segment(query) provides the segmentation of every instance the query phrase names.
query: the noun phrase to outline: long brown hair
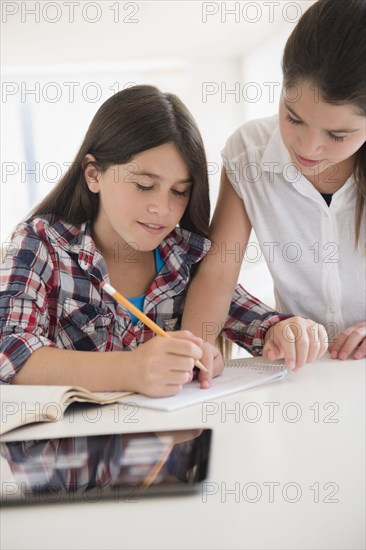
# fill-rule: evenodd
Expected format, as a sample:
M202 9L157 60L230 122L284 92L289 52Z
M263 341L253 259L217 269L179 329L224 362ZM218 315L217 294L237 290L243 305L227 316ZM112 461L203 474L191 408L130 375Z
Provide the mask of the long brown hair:
M317 85L321 98L326 102L336 104L352 104L362 116L366 116L366 42L365 38L366 22L366 0L319 0L303 14L286 43L282 63L284 86L290 86L305 80ZM360 232L366 197L366 143L357 151L354 173L357 193L355 215L355 243L357 248L360 236Z
M188 167L193 183L188 205L180 222L180 226L207 238L210 214L210 208L207 163L202 138L191 113L178 97L173 94L163 93L154 86L140 85L124 89L111 97L99 108L90 125L83 142L71 166L56 186L33 211L32 215L42 215L53 214L59 216L67 222L77 225L86 221L95 222L99 207L99 195L91 192L86 184L82 165L85 155L89 153L96 158L95 166L103 173L112 165L129 163L140 152L153 148L168 142L174 143L181 154Z

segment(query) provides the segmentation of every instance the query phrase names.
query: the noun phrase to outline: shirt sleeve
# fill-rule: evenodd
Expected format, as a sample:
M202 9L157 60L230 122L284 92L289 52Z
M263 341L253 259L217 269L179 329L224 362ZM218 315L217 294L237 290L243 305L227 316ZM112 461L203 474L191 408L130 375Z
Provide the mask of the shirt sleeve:
M245 155L245 145L241 138L240 129L238 129L228 138L221 152L221 156L227 177L237 194L241 197L240 174L242 166L240 162L244 151Z
M48 245L27 225L22 225L13 236L11 251L6 256L1 269L0 313L0 383L9 383L14 376L33 352L44 346L53 346L57 345L49 338L50 316L50 295L53 287L52 280L55 275Z
M232 300L228 318L222 330L221 335L249 351L254 356L262 355L265 336L269 328L278 322L289 318L293 316L292 314L282 314L273 310L248 293L241 285L237 285Z

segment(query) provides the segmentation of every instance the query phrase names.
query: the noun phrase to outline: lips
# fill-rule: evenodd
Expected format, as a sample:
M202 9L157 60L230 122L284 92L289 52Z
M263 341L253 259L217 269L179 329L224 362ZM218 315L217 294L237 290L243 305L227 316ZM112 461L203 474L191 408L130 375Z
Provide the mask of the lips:
M317 160L307 159L295 153L295 156L298 162L302 165L308 167L313 167L319 164L322 160L323 159Z
M152 234L158 234L165 230L166 228L166 226L159 224L150 223L138 222L141 227L148 232Z

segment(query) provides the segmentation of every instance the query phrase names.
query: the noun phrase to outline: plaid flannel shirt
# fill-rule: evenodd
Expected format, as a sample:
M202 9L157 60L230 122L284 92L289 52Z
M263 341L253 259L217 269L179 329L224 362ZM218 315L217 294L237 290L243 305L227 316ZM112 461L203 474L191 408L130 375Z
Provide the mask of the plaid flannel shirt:
M92 239L90 224L86 223L76 226L68 224L56 217L46 216L31 218L18 226L14 233L1 270L0 341L0 383L8 383L32 353L43 346L51 346L69 350L100 351L111 351L132 350L153 337L153 331L140 321L134 326L127 310L101 289L100 282L109 280L106 263ZM192 267L206 256L210 248L209 240L177 227L161 243L159 247L164 264L147 292L143 308L144 313L167 331L179 329ZM245 348L254 355L261 355L267 329L289 315L281 315L264 305L238 285L234 293L227 322L222 329L222 334Z

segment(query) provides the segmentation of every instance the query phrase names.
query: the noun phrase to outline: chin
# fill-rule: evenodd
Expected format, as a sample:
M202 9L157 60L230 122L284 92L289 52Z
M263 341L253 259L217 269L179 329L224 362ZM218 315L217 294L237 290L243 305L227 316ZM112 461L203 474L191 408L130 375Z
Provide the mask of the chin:
M319 164L313 167L309 167L305 166L300 163L296 159L292 161L298 170L300 172L305 176L310 176L315 177L320 175L325 170L330 167L331 163L330 162L324 163Z

